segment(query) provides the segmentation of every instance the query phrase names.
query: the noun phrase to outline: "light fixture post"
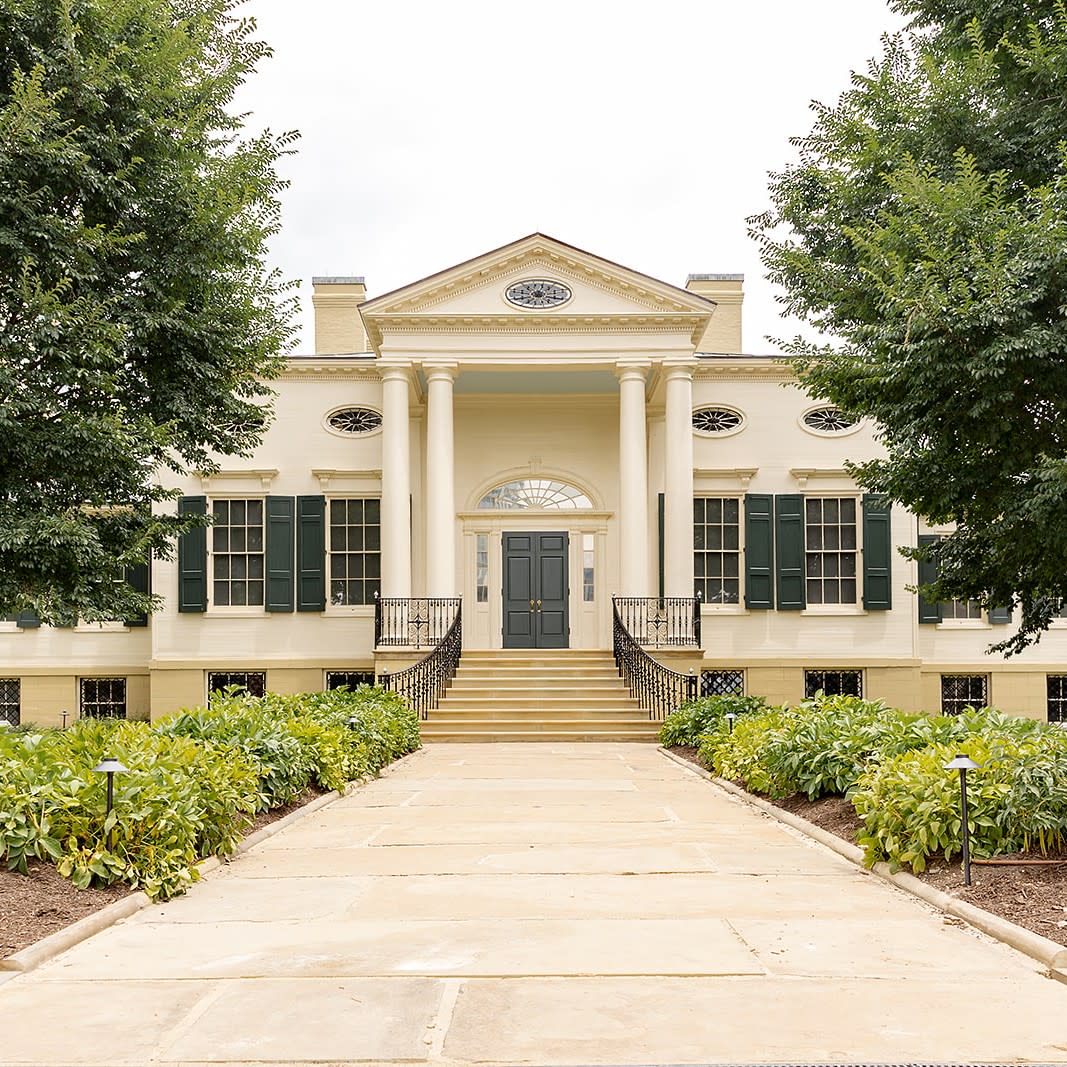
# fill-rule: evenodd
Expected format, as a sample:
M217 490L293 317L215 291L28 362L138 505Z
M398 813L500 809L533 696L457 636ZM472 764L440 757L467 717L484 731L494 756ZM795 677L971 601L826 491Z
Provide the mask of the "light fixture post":
M728 723L729 733L732 734L735 720L737 716L735 712L728 712L724 714Z
M972 884L971 877L967 788L967 771L971 769L980 769L981 765L965 754L957 754L955 758L945 765L945 769L959 769L961 805L962 859L965 887Z
M104 757L100 764L92 769L94 773L106 773L107 779L105 825L113 809L114 798L113 789L114 774L119 773L128 773L129 769L116 758L112 757ZM113 843L113 827L107 832L106 845L108 851L112 851Z

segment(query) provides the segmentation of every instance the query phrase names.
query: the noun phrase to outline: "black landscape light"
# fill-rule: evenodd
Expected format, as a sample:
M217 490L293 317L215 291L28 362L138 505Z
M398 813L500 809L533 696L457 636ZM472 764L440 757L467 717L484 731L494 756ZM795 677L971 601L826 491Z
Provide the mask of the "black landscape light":
M728 723L729 732L732 734L734 723L737 717L736 713L732 712L727 712L724 717L725 717Z
M347 719L347 724L350 729L355 730L360 724L360 720L357 716L353 715Z
M962 857L964 876L964 883L967 887L971 885L968 814L966 778L968 769L978 769L982 766L965 754L957 754L955 758L943 766L947 769L958 769L960 774L961 811L962 829Z
M62 722L62 727L65 731L67 723L67 719L70 713L68 710L64 710L61 712Z
M105 823L113 808L113 780L116 773L129 773L129 769L116 758L112 757L104 757L100 764L92 769L94 773L107 773L107 795ZM107 834L107 847L110 852L112 847L113 828Z

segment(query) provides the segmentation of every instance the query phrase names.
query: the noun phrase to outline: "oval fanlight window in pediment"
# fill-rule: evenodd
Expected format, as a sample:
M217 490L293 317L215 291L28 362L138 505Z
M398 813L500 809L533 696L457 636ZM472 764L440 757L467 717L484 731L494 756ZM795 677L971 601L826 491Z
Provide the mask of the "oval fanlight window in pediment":
M505 292L505 297L510 303L523 308L534 309L558 307L571 299L571 290L564 283L545 279L528 279L509 285Z
M548 479L531 478L510 482L490 490L478 504L478 509L513 510L539 509L562 510L593 509L593 504L589 497L578 488L559 481Z

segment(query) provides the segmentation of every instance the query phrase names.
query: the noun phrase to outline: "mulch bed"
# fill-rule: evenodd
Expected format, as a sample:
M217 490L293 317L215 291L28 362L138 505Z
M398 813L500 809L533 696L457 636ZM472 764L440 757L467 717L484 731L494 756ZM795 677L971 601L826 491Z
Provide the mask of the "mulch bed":
M993 866L972 862L972 886L963 885L963 874L958 856L949 864L939 857L932 857L926 870L915 876L936 888L1061 944L1067 946L1067 850L1043 856L1037 851L1000 859L1062 859L1062 865ZM791 797L770 802L811 822L853 844L862 823L849 801L842 797L825 797L810 802L802 793ZM670 750L698 766L703 766L691 746L679 746Z
M52 864L36 861L29 864L29 875L0 868L0 960L130 894L133 890L125 884L79 890L67 879L59 875ZM250 825L246 836L298 809L324 793L320 790L310 789L290 804L258 814Z

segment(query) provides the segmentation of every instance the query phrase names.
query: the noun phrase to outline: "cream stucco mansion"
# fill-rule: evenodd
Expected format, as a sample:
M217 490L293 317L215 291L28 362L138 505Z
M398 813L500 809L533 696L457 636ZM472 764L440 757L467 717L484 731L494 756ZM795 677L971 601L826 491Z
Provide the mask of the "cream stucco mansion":
M1011 624L1006 612L983 613L970 604L925 604L909 588L918 576L896 547L947 533L861 493L842 464L879 454L874 432L799 390L786 367L769 357L741 354L742 277L696 273L680 288L536 233L369 301L362 277L314 279L315 353L292 358L277 383L276 417L254 457L179 483L180 507L213 515L213 526L185 540L175 560L155 562L150 585L166 604L152 619L51 629L27 618L0 623L0 716L48 725L77 714L155 716L206 700L209 688L229 681L286 692L321 689L415 661L422 651L376 642L374 598L462 598L462 650L612 648L612 597L700 597L700 647L652 649L680 672L696 671L705 691L743 691L794 702L815 689L861 693L905 709L948 710L983 701L1028 716L1061 718L1067 710L1067 618L1026 654L1008 662L984 652Z

